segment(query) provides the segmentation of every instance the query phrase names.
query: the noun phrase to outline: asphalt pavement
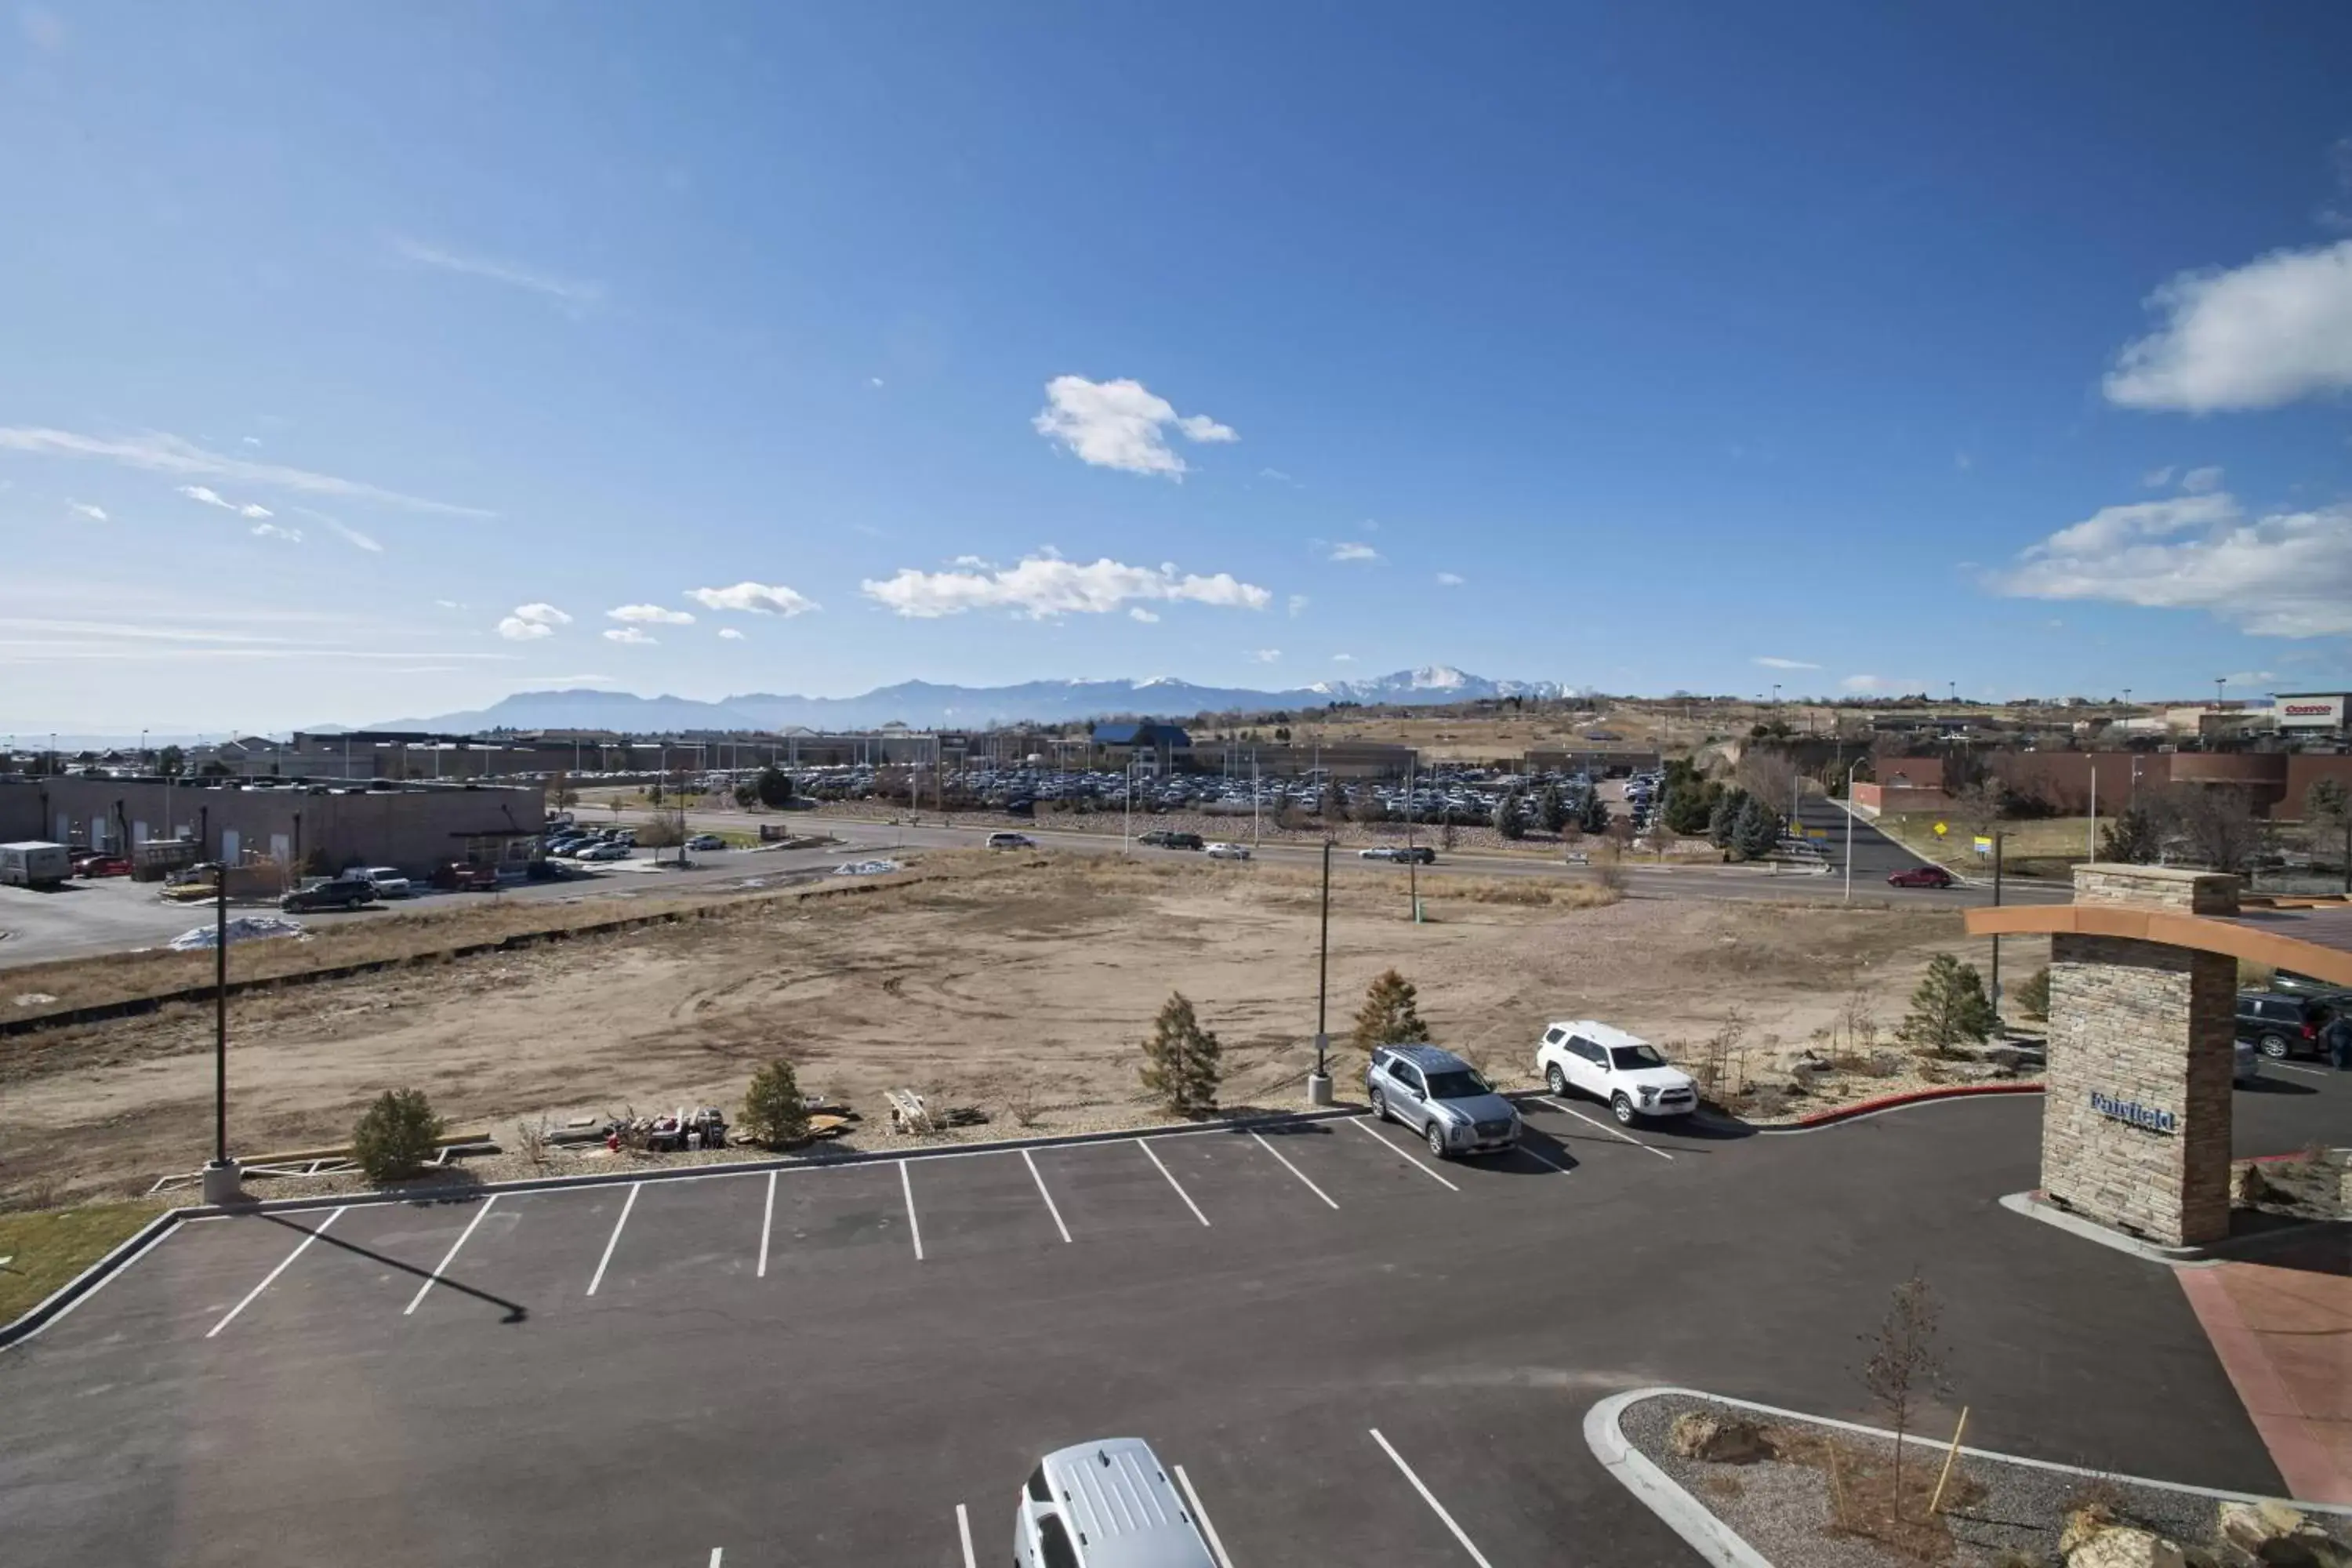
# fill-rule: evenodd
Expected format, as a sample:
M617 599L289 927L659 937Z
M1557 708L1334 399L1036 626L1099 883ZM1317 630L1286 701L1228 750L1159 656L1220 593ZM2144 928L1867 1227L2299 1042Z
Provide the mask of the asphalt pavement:
M205 1221L184 1228L40 1335L0 1357L0 1533L26 1561L257 1565L356 1561L965 1564L1003 1560L1016 1488L1042 1452L1098 1436L1146 1436L1194 1495L1234 1568L1286 1563L1670 1565L1696 1560L1592 1460L1578 1432L1583 1411L1611 1391L1670 1382L1832 1415L1869 1417L1857 1370L1891 1289L1917 1268L1940 1302L1952 1388L1917 1426L1940 1435L1967 1402L1971 1442L2060 1461L2221 1487L2275 1490L2270 1460L2169 1271L1999 1208L1996 1198L2033 1184L2040 1101L2022 1098L1940 1102L1799 1137L1710 1137L1693 1128L1616 1129L1592 1103L1529 1101L1530 1146L1507 1158L1436 1164L1396 1130L1359 1120L526 1194ZM2343 1085L2316 1078L2310 1100L2346 1110Z

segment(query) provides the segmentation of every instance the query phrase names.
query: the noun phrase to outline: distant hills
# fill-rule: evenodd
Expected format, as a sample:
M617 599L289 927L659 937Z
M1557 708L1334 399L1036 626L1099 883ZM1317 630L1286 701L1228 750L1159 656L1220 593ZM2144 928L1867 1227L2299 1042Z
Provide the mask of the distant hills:
M1549 700L1567 694L1559 682L1488 679L1443 665L1360 679L1329 681L1283 690L1206 687L1174 679L1037 681L998 687L971 687L909 681L841 699L751 692L714 701L582 689L516 693L486 709L384 721L369 729L442 731L583 729L633 733L662 733L690 731L774 731L795 725L818 730L870 729L895 722L919 729L980 728L1018 722L1062 722L1118 714L1174 719L1203 711L1319 708L1334 702L1439 704L1517 696Z

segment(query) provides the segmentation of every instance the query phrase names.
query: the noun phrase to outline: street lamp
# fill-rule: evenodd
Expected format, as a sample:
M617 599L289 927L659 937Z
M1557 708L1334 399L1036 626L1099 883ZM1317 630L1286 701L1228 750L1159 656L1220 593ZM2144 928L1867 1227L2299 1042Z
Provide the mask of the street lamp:
M1317 1063L1307 1083L1309 1103L1313 1105L1329 1105L1332 1101L1332 1086L1327 1065L1328 1041L1327 1020L1328 986L1328 900L1332 842L1328 827L1322 848L1320 926L1318 940L1318 1027L1316 1035Z
M214 1159L203 1168L202 1189L205 1204L218 1205L236 1202L241 1197L238 1165L227 1156L226 1133L226 1064L227 894L228 866L226 859L213 862L215 886L215 1143Z
M1867 753L1858 757L1846 772L1846 791L1843 805L1846 816L1843 874L1843 901L1850 903L1852 893L1852 863L1854 806L1853 793L1855 773L1868 758Z

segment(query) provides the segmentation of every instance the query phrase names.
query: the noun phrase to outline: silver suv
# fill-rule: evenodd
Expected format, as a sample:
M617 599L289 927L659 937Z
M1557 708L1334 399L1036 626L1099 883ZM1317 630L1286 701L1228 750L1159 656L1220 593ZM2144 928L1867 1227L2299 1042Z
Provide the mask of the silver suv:
M1450 1052L1426 1044L1381 1047L1374 1052L1366 1072L1367 1094L1375 1113L1383 1121L1397 1120L1423 1137L1432 1153L1439 1157L1507 1151L1517 1145L1522 1126L1517 1110L1465 1061Z
M1133 1438L1111 1438L1068 1447L1045 1456L1027 1481L1016 1509L1013 1545L1014 1568L1217 1568L1214 1560L1166 1470L1145 1442Z

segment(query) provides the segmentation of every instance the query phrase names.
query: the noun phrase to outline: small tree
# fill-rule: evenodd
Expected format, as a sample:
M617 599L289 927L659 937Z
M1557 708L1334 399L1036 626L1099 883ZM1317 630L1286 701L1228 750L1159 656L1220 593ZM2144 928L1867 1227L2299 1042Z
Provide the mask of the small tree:
M2051 970L2045 965L2033 971L2018 987L2014 994L2018 1007L2026 1017L2047 1020L2049 1011L2051 986Z
M747 1132L761 1145L773 1149L796 1143L807 1136L808 1116L805 1101L797 1085L795 1070L790 1061L780 1057L761 1066L752 1077L742 1105L742 1121Z
M1696 837L1708 834L1714 808L1721 792L1719 786L1693 777L1668 786L1662 813L1667 829L1679 836Z
M185 753L177 744L168 744L160 749L156 756L155 770L159 776L170 777L179 775L184 769Z
M648 804L657 807L662 804L665 793L662 782L657 778L648 784L645 792Z
M761 770L752 783L759 803L772 809L781 809L790 805L794 798L794 786L791 776L781 769L772 764Z
M1595 789L1587 793L1580 807L1578 823L1580 831L1591 836L1599 836L1608 833L1612 816L1607 803Z
M1562 792L1557 784L1546 784L1538 798L1538 817L1543 831L1556 835L1562 832L1570 819L1568 806Z
M1988 1038L1997 1023L1978 971L1946 952L1934 956L1911 1001L1911 1009L1897 1033L1913 1047L1945 1048L1964 1041L1981 1042Z
M2155 824L2147 812L2134 805L2111 819L2101 833L2100 859L2109 862L2147 864L2158 858L2159 842Z
M1525 831L1519 810L1520 799L1518 790L1515 787L1505 791L1498 798L1493 809L1492 825L1505 840L1515 841L1523 837Z
M1344 793L1336 779L1327 782L1322 792L1320 816L1327 829L1346 820L1346 804Z
M354 1126L352 1142L353 1156L369 1181L380 1184L414 1176L433 1155L444 1130L443 1121L434 1113L421 1089L386 1090L368 1106Z
M1173 993L1156 1016L1152 1034L1142 1043L1145 1060L1140 1076L1144 1087L1173 1111L1190 1117L1214 1110L1221 1076L1221 1047L1214 1034L1200 1026L1192 1003L1180 993Z
M566 773L559 770L549 777L545 797L549 804L559 808L567 807L576 804L579 798L578 791L573 788Z
M1940 1396L1948 1387L1939 1344L1939 1310L1925 1281L1916 1273L1894 1290L1890 1307L1875 1336L1863 1336L1872 1352L1861 1373L1862 1382L1885 1415L1895 1436L1892 1509L1901 1518L1904 1444L1922 1401Z
M1737 826L1740 812L1748 798L1744 791L1730 788L1719 794L1710 813L1706 835L1717 848L1728 849L1736 843Z
M1431 1038L1427 1026L1417 1013L1417 989L1397 971L1391 968L1380 975L1369 985L1365 1000L1356 1016L1350 1039L1356 1047L1368 1053L1382 1045L1425 1042Z
M1747 795L1733 823L1733 848L1745 859L1760 859L1771 855L1779 841L1780 823L1777 816L1758 795Z

